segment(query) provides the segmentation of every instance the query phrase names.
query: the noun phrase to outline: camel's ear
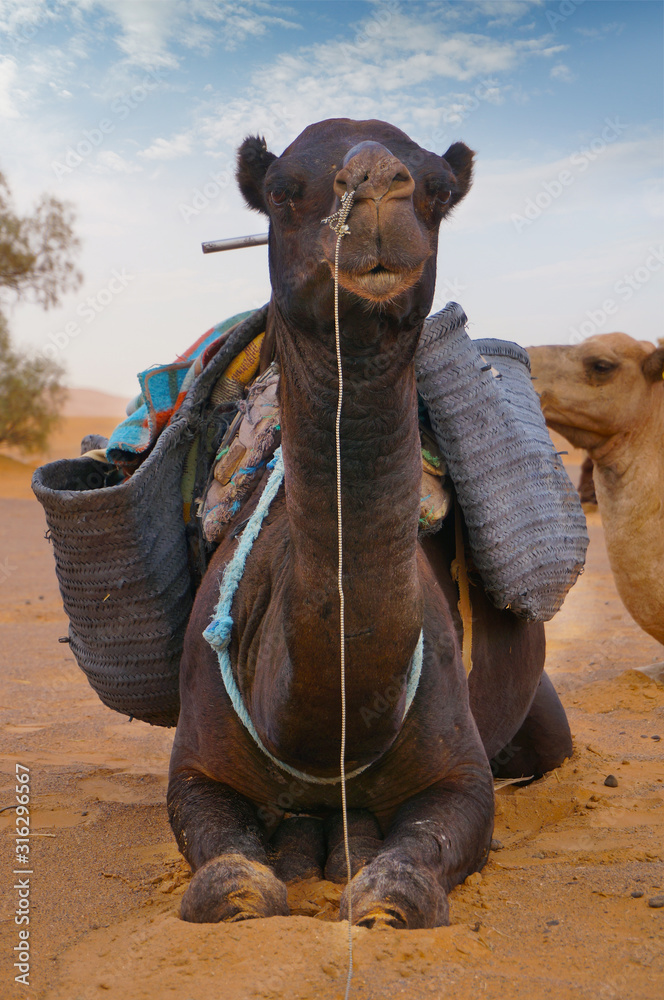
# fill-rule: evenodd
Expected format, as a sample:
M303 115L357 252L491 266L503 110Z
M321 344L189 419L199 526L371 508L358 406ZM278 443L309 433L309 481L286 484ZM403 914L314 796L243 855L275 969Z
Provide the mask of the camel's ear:
M647 380L654 382L660 379L664 376L664 347L658 347L644 361L642 367L643 372Z
M450 146L443 158L449 165L456 177L458 188L453 201L458 202L467 194L472 182L474 152L462 142L458 142Z
M268 167L277 156L267 150L265 139L258 136L248 136L238 150L236 177L241 191L249 208L268 214L264 196L264 180Z

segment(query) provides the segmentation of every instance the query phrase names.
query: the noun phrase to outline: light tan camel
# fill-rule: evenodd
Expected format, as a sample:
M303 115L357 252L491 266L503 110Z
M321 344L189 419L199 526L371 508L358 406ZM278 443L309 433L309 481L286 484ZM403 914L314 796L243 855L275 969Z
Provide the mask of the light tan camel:
M529 349L533 376L547 424L576 447L586 449L594 464L595 488L605 534L608 555L620 597L634 620L659 642L664 643L664 348L631 338L622 332L595 336L576 346L544 346Z

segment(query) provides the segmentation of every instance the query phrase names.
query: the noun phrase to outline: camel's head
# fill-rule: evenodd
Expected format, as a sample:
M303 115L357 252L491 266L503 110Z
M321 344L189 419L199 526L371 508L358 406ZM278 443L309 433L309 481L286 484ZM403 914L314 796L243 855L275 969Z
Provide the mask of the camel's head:
M637 341L622 332L593 336L577 346L558 345L528 348L535 386L539 395L547 424L577 447L592 449L608 438L634 430L646 419L652 410L654 394L661 396L664 391L664 347L655 348L649 342Z
M465 195L471 184L473 153L462 143L453 144L443 157L421 148L398 129L384 122L337 119L311 124L278 158L267 150L264 140L251 136L241 145L238 156L238 182L248 205L270 217L270 268L274 295L283 313L299 318L325 320L331 315L331 296L336 234L321 221L338 210L344 193L354 191L354 200L348 221L350 233L341 240L339 276L341 312L376 306L395 317L427 315L433 297L438 230L442 219Z

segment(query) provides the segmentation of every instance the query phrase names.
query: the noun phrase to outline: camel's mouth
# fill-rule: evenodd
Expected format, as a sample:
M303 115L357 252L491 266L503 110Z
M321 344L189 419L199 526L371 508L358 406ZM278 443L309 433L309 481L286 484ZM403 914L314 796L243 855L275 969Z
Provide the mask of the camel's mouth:
M374 301L384 301L392 299L413 286L421 276L424 264L409 270L401 271L391 270L379 263L367 271L360 273L355 273L339 270L339 282L342 287L364 298Z

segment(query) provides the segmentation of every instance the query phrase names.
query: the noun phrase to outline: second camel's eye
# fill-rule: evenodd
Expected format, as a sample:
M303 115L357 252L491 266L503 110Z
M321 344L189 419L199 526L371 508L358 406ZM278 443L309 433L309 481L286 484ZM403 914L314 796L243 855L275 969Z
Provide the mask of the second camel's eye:
M607 359L593 359L590 364L590 367L593 373L601 375L607 374L615 370L617 366L616 363Z

